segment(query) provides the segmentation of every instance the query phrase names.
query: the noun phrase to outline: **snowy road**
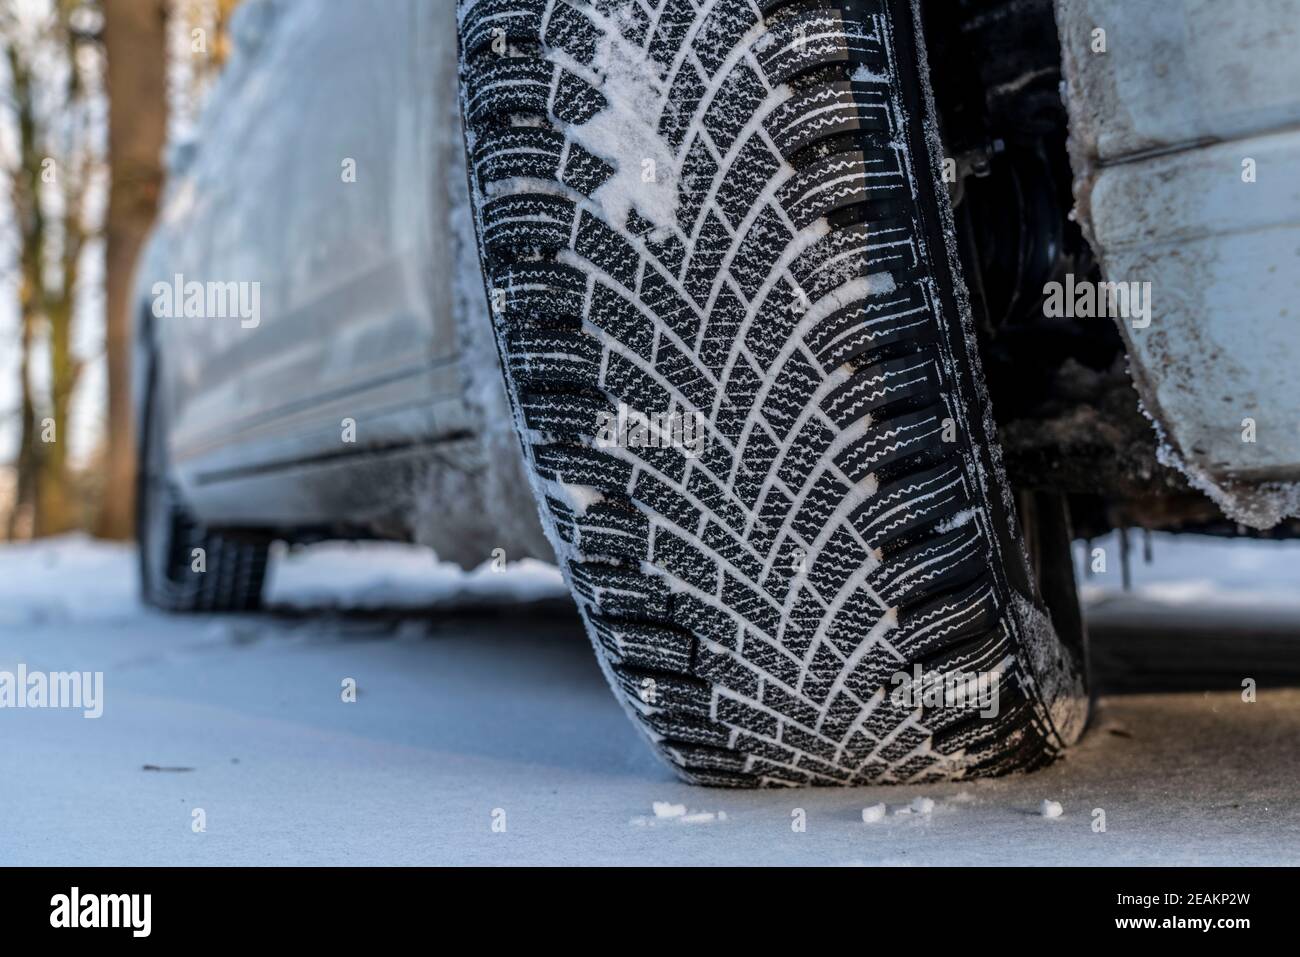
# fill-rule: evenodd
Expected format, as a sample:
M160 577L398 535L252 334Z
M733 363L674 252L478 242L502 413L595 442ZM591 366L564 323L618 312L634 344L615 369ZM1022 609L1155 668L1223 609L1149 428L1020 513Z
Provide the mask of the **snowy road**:
M1161 691L1107 695L1091 734L1066 760L1037 775L943 786L741 793L682 786L649 754L607 690L553 570L541 565L463 577L414 550L328 546L283 560L272 585L273 612L228 618L173 618L141 609L134 600L133 555L128 549L68 540L0 549L0 670L103 671L103 716L90 721L74 710L0 710L0 864L617 864L1300 863L1300 690L1300 642L1294 582L1300 564L1295 547L1217 560L1216 581L1188 581L1189 569L1204 576L1206 559L1177 553L1130 596L1116 598L1105 579L1088 585L1099 658L1113 688ZM863 823L862 808L884 802L888 813L877 823ZM1241 677L1258 680L1258 701L1242 702ZM656 816L655 802L684 806L685 816ZM345 677L357 682L356 703L340 700ZM1063 805L1059 819L1038 813L1044 799ZM908 807L916 797L934 800L929 814ZM1094 832L1095 808L1105 812L1105 833ZM792 830L798 808L805 813L806 831ZM207 830L192 830L199 809Z

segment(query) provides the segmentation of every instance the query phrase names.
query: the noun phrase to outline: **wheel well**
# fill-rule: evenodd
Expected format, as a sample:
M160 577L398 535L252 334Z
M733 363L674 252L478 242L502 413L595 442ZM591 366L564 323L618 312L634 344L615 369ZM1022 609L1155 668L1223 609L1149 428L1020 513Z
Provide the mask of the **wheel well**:
M953 175L950 190L962 262L1004 462L1011 484L1020 491L1066 493L1077 533L1087 537L1125 526L1254 535L1226 518L1214 503L1189 485L1183 474L1158 462L1156 433L1140 406L1120 334L1112 320L1046 318L1044 286L1072 274L1078 280L1101 280L1100 267L1073 217L1072 175L1066 148L1068 120L1061 94L1061 55L1052 0L959 0L923 5L924 24L941 135ZM1291 521L1267 534L1290 537L1300 533L1300 522Z

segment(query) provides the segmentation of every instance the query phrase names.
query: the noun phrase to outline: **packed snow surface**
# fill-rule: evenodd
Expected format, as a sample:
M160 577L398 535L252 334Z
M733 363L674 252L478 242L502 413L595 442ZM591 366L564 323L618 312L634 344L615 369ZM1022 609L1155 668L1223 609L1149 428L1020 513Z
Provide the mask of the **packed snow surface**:
M652 755L610 694L552 567L526 563L462 574L420 550L388 545L324 545L276 557L266 613L234 616L167 616L139 606L132 549L70 538L0 548L0 669L103 671L103 715L90 721L74 710L0 709L0 865L287 864L1294 864L1300 862L1300 693L1260 677L1257 700L1247 704L1238 691L1131 694L1105 698L1087 736L1062 762L1030 776L909 787L740 792L694 788L680 783ZM1135 567L1133 601L1147 609L1152 641L1189 654L1178 633L1158 631L1168 592L1145 592L1196 575L1195 600L1235 596L1231 635L1248 642L1256 618L1242 592L1272 597L1261 609L1271 623L1300 620L1294 546L1220 544L1159 538L1150 570ZM1103 601L1117 590L1117 563L1089 583ZM355 681L356 702L342 701L345 678ZM1067 809L1054 820L1044 815L1044 800ZM200 808L206 829L193 830Z

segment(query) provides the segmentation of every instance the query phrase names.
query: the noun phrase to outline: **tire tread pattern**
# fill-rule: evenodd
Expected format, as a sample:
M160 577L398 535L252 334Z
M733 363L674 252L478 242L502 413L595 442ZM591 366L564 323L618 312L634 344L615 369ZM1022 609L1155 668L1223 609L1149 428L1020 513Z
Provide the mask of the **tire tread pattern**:
M1017 652L1009 597L982 476L968 443L943 441L948 423L965 424L967 403L943 346L947 322L914 198L919 173L903 143L889 11L883 3L732 0L461 0L462 89L472 196L507 384L544 519L608 678L634 719L686 779L712 785L846 784L932 780L1036 767L1056 751ZM605 74L610 48L637 52L657 75L658 112L643 119L674 156L677 198L673 222L655 221L634 203L622 220L599 199L619 164L584 147L572 132L607 109ZM992 721L960 709L903 709L890 700L890 676L915 666L1000 673L1000 713ZM643 411L696 413L707 423L707 445L695 459L676 449L601 447L594 441L597 417L621 404Z

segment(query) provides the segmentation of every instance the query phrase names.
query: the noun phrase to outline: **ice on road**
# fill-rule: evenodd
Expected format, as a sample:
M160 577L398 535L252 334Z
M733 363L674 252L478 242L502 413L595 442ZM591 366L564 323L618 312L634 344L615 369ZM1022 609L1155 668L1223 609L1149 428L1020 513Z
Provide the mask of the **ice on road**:
M318 547L277 560L267 613L235 616L167 616L137 604L133 550L72 538L0 548L0 670L104 672L103 715L91 720L74 710L0 708L0 864L107 865L186 864L1295 864L1300 859L1300 692L1284 686L1300 655L1297 605L1283 602L1279 575L1297 573L1294 547L1244 584L1268 589L1265 653L1253 639L1249 603L1237 602L1224 621L1244 632L1238 645L1214 646L1220 658L1162 681L1161 660L1185 661L1194 651L1160 623L1207 594L1169 587L1120 597L1094 578L1089 605L1113 629L1134 628L1143 637L1149 686L1167 691L1107 695L1083 744L1046 771L1006 779L911 787L736 792L683 786L651 755L607 689L554 568L533 564L464 575L414 549L375 545ZM1242 678L1258 682L1257 701L1242 701ZM1208 670L1220 691L1191 690ZM344 680L355 680L356 703L343 702Z

